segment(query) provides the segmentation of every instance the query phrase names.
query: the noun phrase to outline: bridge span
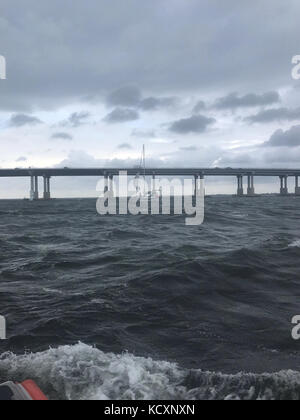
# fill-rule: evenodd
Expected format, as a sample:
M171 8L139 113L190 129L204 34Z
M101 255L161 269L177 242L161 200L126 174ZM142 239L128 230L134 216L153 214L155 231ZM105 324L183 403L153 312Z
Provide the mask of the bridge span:
M278 177L280 181L280 195L289 195L288 186L288 178L292 176L295 180L295 194L300 196L300 189L299 185L300 169L277 169L255 168L147 168L145 171L146 176L150 176L154 179L157 177L194 177L196 182L200 178L204 179L206 177L213 176L232 177L236 177L237 181L237 196L255 196L255 188L254 181L255 177ZM43 177L44 187L43 199L47 200L51 199L50 184L51 177L104 177L108 185L110 180L119 175L120 172L127 172L128 176L135 176L139 174L144 174L144 169L138 168L66 168L30 168L0 169L0 178L7 178L28 177L30 180L30 200L39 200L39 177ZM244 188L244 178L247 178L247 192Z

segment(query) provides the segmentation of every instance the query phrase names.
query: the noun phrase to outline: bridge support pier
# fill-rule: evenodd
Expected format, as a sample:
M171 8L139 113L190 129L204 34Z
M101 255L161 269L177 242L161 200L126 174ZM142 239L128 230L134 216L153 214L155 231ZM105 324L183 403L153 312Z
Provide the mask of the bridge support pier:
M243 196L244 195L243 182L243 177L242 175L238 175L237 177L238 183L237 195L239 196Z
M109 193L112 197L114 195L113 180L113 175L109 174L105 174L104 177L104 192L105 194Z
M51 199L50 186L50 178L51 177L47 176L42 177L44 178L44 194L43 196L44 200L49 200Z
M203 174L202 173L198 175L196 175L194 176L195 180L195 189L194 193L195 197L198 195L199 191L201 188L201 184L200 184L204 179L205 178ZM205 191L204 192L205 194Z
M37 200L39 199L38 183L38 176L35 176L34 183L35 181L35 186L34 199Z
M30 200L33 201L37 200L39 199L38 184L38 176L35 176L31 175L31 183L30 196Z
M300 192L299 181L299 177L297 176L295 176L295 195L300 196Z
M248 184L247 195L249 196L253 196L255 195L254 180L254 176L252 175L248 175Z
M288 195L288 176L280 176L280 194L285 196Z
M108 190L111 197L115 196L114 195L114 188L113 179L113 175L109 175L109 179Z
M199 175L196 175L194 176L195 182L194 196L196 197L199 187Z
M33 201L34 199L34 178L32 175L30 178L30 186L31 184L30 191L30 200Z
M109 179L108 175L105 174L104 177L104 193L107 193L109 189Z
M156 175L154 172L152 175L152 194L154 198L156 195Z

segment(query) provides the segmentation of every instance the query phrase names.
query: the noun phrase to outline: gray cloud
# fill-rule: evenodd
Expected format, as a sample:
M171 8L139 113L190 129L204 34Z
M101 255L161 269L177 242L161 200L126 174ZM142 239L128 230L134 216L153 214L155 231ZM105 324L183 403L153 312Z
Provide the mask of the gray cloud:
M215 106L218 109L231 109L231 110L239 108L245 108L261 106L270 105L280 102L280 97L278 92L268 92L264 94L260 95L254 94L249 94L239 97L237 93L232 93L226 96L221 98L216 101Z
M125 86L113 91L113 92L108 95L106 99L106 103L110 106L117 107L137 107L141 101L142 97L141 93L138 87L134 86Z
M144 98L141 91L138 87L134 86L124 86L114 91L108 95L106 99L106 103L108 106L119 107L127 107L134 108L146 111L152 111L157 110L161 108L165 108L176 105L177 98L173 97L155 97L153 96Z
M291 127L288 131L284 131L281 129L277 130L271 137L268 141L263 144L263 146L268 147L285 147L294 148L300 146L300 125L299 125Z
M133 148L132 147L129 143L121 143L123 144L119 144L118 147L120 149L125 149L129 150Z
M22 127L28 125L32 126L35 125L42 124L42 121L39 119L33 116L24 114L16 114L12 116L9 121L9 126L12 127Z
M83 125L90 116L90 113L85 111L81 111L83 112L76 112L71 114L67 122L67 126L68 124L75 128L80 126Z
M17 162L26 162L27 160L27 158L23 156L19 157L16 161Z
M202 111L206 108L206 105L204 101L198 101L198 102L193 109L193 110L194 113L198 113Z
M108 123L122 123L132 121L139 119L139 115L138 112L132 109L126 108L116 108L104 118L104 121Z
M144 99L139 103L139 107L144 110L146 111L157 110L161 108L165 108L173 106L177 103L177 99L173 97L158 98L160 97L149 97Z
M72 140L73 138L70 134L63 132L56 132L58 133L54 133L51 137L53 139Z
M63 127L68 127L77 128L85 124L86 124L88 119L91 115L88 111L82 111L80 112L75 112L70 115L67 120L61 121L58 125L58 126Z
M275 108L277 109L273 109L263 110L254 115L248 117L244 120L253 123L267 123L277 121L285 121L283 120L289 121L300 120L300 108L295 109L281 108Z
M193 152L198 150L199 149L195 146L189 146L185 147L181 147L180 150L186 152Z
M185 119L181 119L172 123L169 128L170 131L175 133L182 134L197 133L201 133L205 132L208 127L216 122L217 121L213 118L209 118L201 115L195 115L193 116Z
M288 167L292 168L297 167L300 160L300 148L285 148L283 154L281 148L270 148L264 155L263 157L268 166L275 167Z
M133 137L144 138L155 138L156 136L156 134L154 130L144 130L134 129L131 134Z

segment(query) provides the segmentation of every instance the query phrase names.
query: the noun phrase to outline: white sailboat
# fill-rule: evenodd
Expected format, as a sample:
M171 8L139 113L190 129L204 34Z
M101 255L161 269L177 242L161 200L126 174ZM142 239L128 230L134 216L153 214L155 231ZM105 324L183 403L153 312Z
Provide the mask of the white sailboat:
M141 190L139 181L141 177L141 175L137 174L135 178L136 182L135 187L136 185L136 192L137 196L139 196L141 200L148 200L152 198L157 198L160 196L159 191L155 191L155 185L152 186L152 191L149 191L146 187L146 152L145 145L143 145L142 155L141 158L139 168L140 168L142 172L142 177L144 181L143 184L143 189Z

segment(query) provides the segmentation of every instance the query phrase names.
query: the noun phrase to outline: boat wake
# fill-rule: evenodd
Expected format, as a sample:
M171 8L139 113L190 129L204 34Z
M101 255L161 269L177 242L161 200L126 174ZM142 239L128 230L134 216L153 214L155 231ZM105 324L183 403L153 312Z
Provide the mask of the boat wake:
M43 352L20 355L5 353L0 356L0 383L8 380L22 381L28 378L34 379L51 399L84 400L184 400L268 400L277 399L300 400L300 372L292 371L283 371L271 374L249 374L243 373L232 375L195 370L181 369L177 364L160 361L155 361L150 358L141 358L128 353L118 355L111 353L104 353L96 348L80 343L73 346L63 346Z

